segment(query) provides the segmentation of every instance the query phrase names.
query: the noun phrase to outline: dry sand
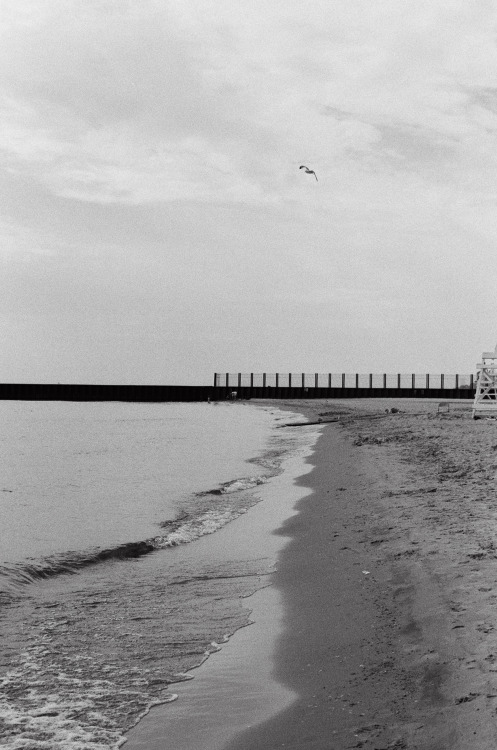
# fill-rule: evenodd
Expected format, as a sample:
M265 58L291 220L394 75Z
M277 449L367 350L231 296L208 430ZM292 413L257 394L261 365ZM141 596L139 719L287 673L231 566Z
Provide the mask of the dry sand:
M312 460L314 470L302 480L315 491L298 503L298 514L289 519L278 533L288 537L274 579L285 603L284 632L277 647L275 677L299 696L289 708L235 738L228 750L274 750L278 748L306 750L342 750L362 747L371 750L494 750L497 745L497 502L495 481L497 464L497 420L471 420L471 402L452 403L448 412L438 413L438 401L297 401L274 402L274 406L304 413L310 419L339 420L325 426Z

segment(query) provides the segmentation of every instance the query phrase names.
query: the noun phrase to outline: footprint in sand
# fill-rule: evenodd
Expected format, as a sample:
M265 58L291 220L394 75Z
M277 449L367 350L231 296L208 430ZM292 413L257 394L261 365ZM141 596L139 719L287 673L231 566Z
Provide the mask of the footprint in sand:
M481 695L480 693L476 693L470 692L470 693L455 700L456 705L457 705L473 701Z
M493 631L494 630L494 626L488 623L479 623L476 627L476 629L480 632L487 634Z

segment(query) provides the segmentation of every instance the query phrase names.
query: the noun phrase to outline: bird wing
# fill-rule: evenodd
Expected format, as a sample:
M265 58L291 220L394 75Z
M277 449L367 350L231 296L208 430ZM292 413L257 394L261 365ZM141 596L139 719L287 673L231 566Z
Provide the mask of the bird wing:
M317 182L318 180L317 176L315 172L315 171L304 165L302 165L298 168L300 169L304 169L305 170L307 174L313 174L315 177Z

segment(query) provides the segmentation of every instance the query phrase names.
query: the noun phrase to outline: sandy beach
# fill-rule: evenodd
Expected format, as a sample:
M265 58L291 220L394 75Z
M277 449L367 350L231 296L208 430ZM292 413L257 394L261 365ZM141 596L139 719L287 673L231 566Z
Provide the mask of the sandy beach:
M291 511L282 506L280 524L264 502L254 509L260 515L259 544L265 545L263 528L270 527L281 542L276 570L268 579L279 601L253 599L255 625L234 634L216 665L216 654L199 671L198 699L188 685L176 706L175 747L199 747L217 750L304 750L406 750L493 750L497 745L497 640L494 611L497 588L497 550L495 482L497 463L497 423L491 419L471 420L471 402L440 403L419 400L293 401L259 402L279 409L303 414L309 422L323 422L314 453L305 459L311 470L295 481L302 491ZM165 706L130 733L129 748L163 749L171 738L172 715ZM195 709L209 692L214 696L206 711L210 726ZM240 540L235 523L226 527L226 539ZM281 430L309 430L315 427L287 426L283 418ZM292 492L282 484L279 503ZM248 514L241 523L253 524ZM259 707L253 708L259 691Z
M497 740L497 637L495 629L497 554L495 475L497 464L497 424L491 420L471 420L470 403L458 402L447 406L421 401L291 402L286 407L304 412L308 419L327 421L311 460L315 468L303 480L314 492L299 502L298 511L278 532L289 538L273 580L285 600L285 625L275 653L275 677L299 696L289 707L271 719L236 736L228 750L295 748L342 750L346 748L444 750L495 748Z

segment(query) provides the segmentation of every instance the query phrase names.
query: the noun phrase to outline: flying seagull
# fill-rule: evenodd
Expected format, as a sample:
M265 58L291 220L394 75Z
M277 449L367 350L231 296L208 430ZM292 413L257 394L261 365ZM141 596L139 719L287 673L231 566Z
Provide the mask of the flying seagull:
M304 169L307 175L308 174L313 174L315 177L317 182L318 180L318 179L315 172L307 167L307 166L302 165L298 168L300 169Z

